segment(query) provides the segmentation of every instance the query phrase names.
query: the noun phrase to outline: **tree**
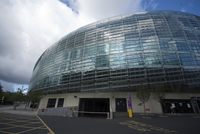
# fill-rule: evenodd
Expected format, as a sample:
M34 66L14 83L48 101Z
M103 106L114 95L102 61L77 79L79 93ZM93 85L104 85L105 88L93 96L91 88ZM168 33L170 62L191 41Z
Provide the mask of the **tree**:
M17 88L19 89L15 92L6 91L0 92L0 98L1 102L4 102L2 103L6 105L10 104L8 105L14 104L18 104L22 102L25 102L26 100L26 95L23 93L25 89L21 88ZM2 89L1 82L0 85L1 86L0 89ZM1 100L3 97L3 101Z
M13 95L15 95L15 101L24 102L26 99L26 95L23 93L24 91L23 87L22 89L18 88L17 92Z
M159 102L161 107L162 107L162 102L165 98L166 92L165 94L165 90L161 90L163 89L154 91L154 96L155 100L157 100ZM162 108L162 110L163 110L163 109Z
M143 105L144 113L146 113L146 108L145 103L149 100L151 93L147 88L147 90L143 89L139 89L141 90L138 90L136 94L137 98L141 101Z
M0 82L0 104L3 104L4 98L3 91L3 87Z
M155 95L155 99L159 102L161 103L162 100L165 99L165 95L167 90L166 89L164 85L163 84L161 85L157 85L155 86L153 91Z
M16 109L16 107L20 105L21 102L25 102L26 100L26 95L23 93L24 89L22 88L18 88L17 92L16 92L12 94L12 98L14 103L14 109Z
M155 99L159 102L161 103L162 100L165 99L165 92L163 91L158 91L154 92L155 94Z
M43 94L39 91L33 91L35 92L29 91L27 95L27 101L30 102L31 102L31 107L35 108L34 107L36 108L38 105L42 95Z
M37 91L34 92L30 91L29 91L27 95L27 97L28 101L37 102L39 102L41 97L41 92Z
M4 92L3 91L3 87L0 82L0 93Z

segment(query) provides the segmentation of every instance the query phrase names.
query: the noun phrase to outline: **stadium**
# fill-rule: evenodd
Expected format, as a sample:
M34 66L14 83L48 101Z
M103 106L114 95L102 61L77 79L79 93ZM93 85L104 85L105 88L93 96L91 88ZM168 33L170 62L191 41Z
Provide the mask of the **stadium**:
M139 113L143 112L150 113L200 113L200 17L192 14L174 11L151 11L142 13L119 16L98 21L78 29L65 36L46 50L40 57L35 65L30 83L30 90L33 92L40 92L43 94L39 105L39 114L54 115L69 115L75 111L80 115L88 115L91 113L101 114L106 113L112 113L116 116L122 113L127 113L127 108L131 109L135 113ZM146 100L142 101L141 96L146 96Z

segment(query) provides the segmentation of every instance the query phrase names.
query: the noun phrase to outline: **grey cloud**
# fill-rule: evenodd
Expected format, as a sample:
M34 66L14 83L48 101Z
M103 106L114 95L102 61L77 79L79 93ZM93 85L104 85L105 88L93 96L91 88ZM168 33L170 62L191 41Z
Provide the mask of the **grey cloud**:
M56 41L67 33L73 30L80 25L81 26L85 22L77 21L79 18L68 8L62 3L58 1L52 0L49 1L43 0L26 1L20 0L2 0L0 3L0 50L0 80L2 80L13 83L28 84L30 80L33 68L35 63L44 50Z
M83 14L98 20L103 18L107 18L113 16L122 15L124 14L137 12L144 11L141 5L141 4L143 0L77 0L77 2L78 6L77 6L80 11L80 12L78 13Z
M62 2L68 7L71 8L72 11L78 14L79 12L77 6L77 1L75 0L59 0Z
M11 83L3 81L0 80L1 85L3 86L3 90L6 91L11 91L11 92L15 90L14 87L14 83Z
M29 87L27 84L17 84L4 81L0 80L1 85L3 86L3 90L5 91L9 91L12 92L17 91L18 88L21 88L22 90L22 88L27 90Z

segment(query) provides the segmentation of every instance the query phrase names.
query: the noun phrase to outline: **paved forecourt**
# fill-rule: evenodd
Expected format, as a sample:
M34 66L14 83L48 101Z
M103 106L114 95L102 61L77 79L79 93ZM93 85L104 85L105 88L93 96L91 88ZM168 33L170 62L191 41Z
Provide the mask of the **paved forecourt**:
M128 119L130 118L120 118L111 120L103 118L90 118L86 117L74 118L63 117L49 116L41 116L41 117L50 128L57 134L69 133L70 134L113 134L166 134L200 134L200 115L135 115L134 118Z
M22 115L16 114L4 113L0 113L0 134L54 134L54 132L49 128L46 125L39 117L34 115L35 116Z

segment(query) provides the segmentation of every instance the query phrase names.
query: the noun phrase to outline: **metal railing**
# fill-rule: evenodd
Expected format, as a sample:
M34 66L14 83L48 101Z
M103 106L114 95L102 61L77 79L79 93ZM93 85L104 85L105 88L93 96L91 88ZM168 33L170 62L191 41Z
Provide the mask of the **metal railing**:
M107 115L107 118L105 119L113 119L112 113L108 112L97 112L83 111L72 111L72 117L75 117L75 112L78 116L79 113L81 113L85 114L83 113L88 114L102 114L103 116L103 114Z

